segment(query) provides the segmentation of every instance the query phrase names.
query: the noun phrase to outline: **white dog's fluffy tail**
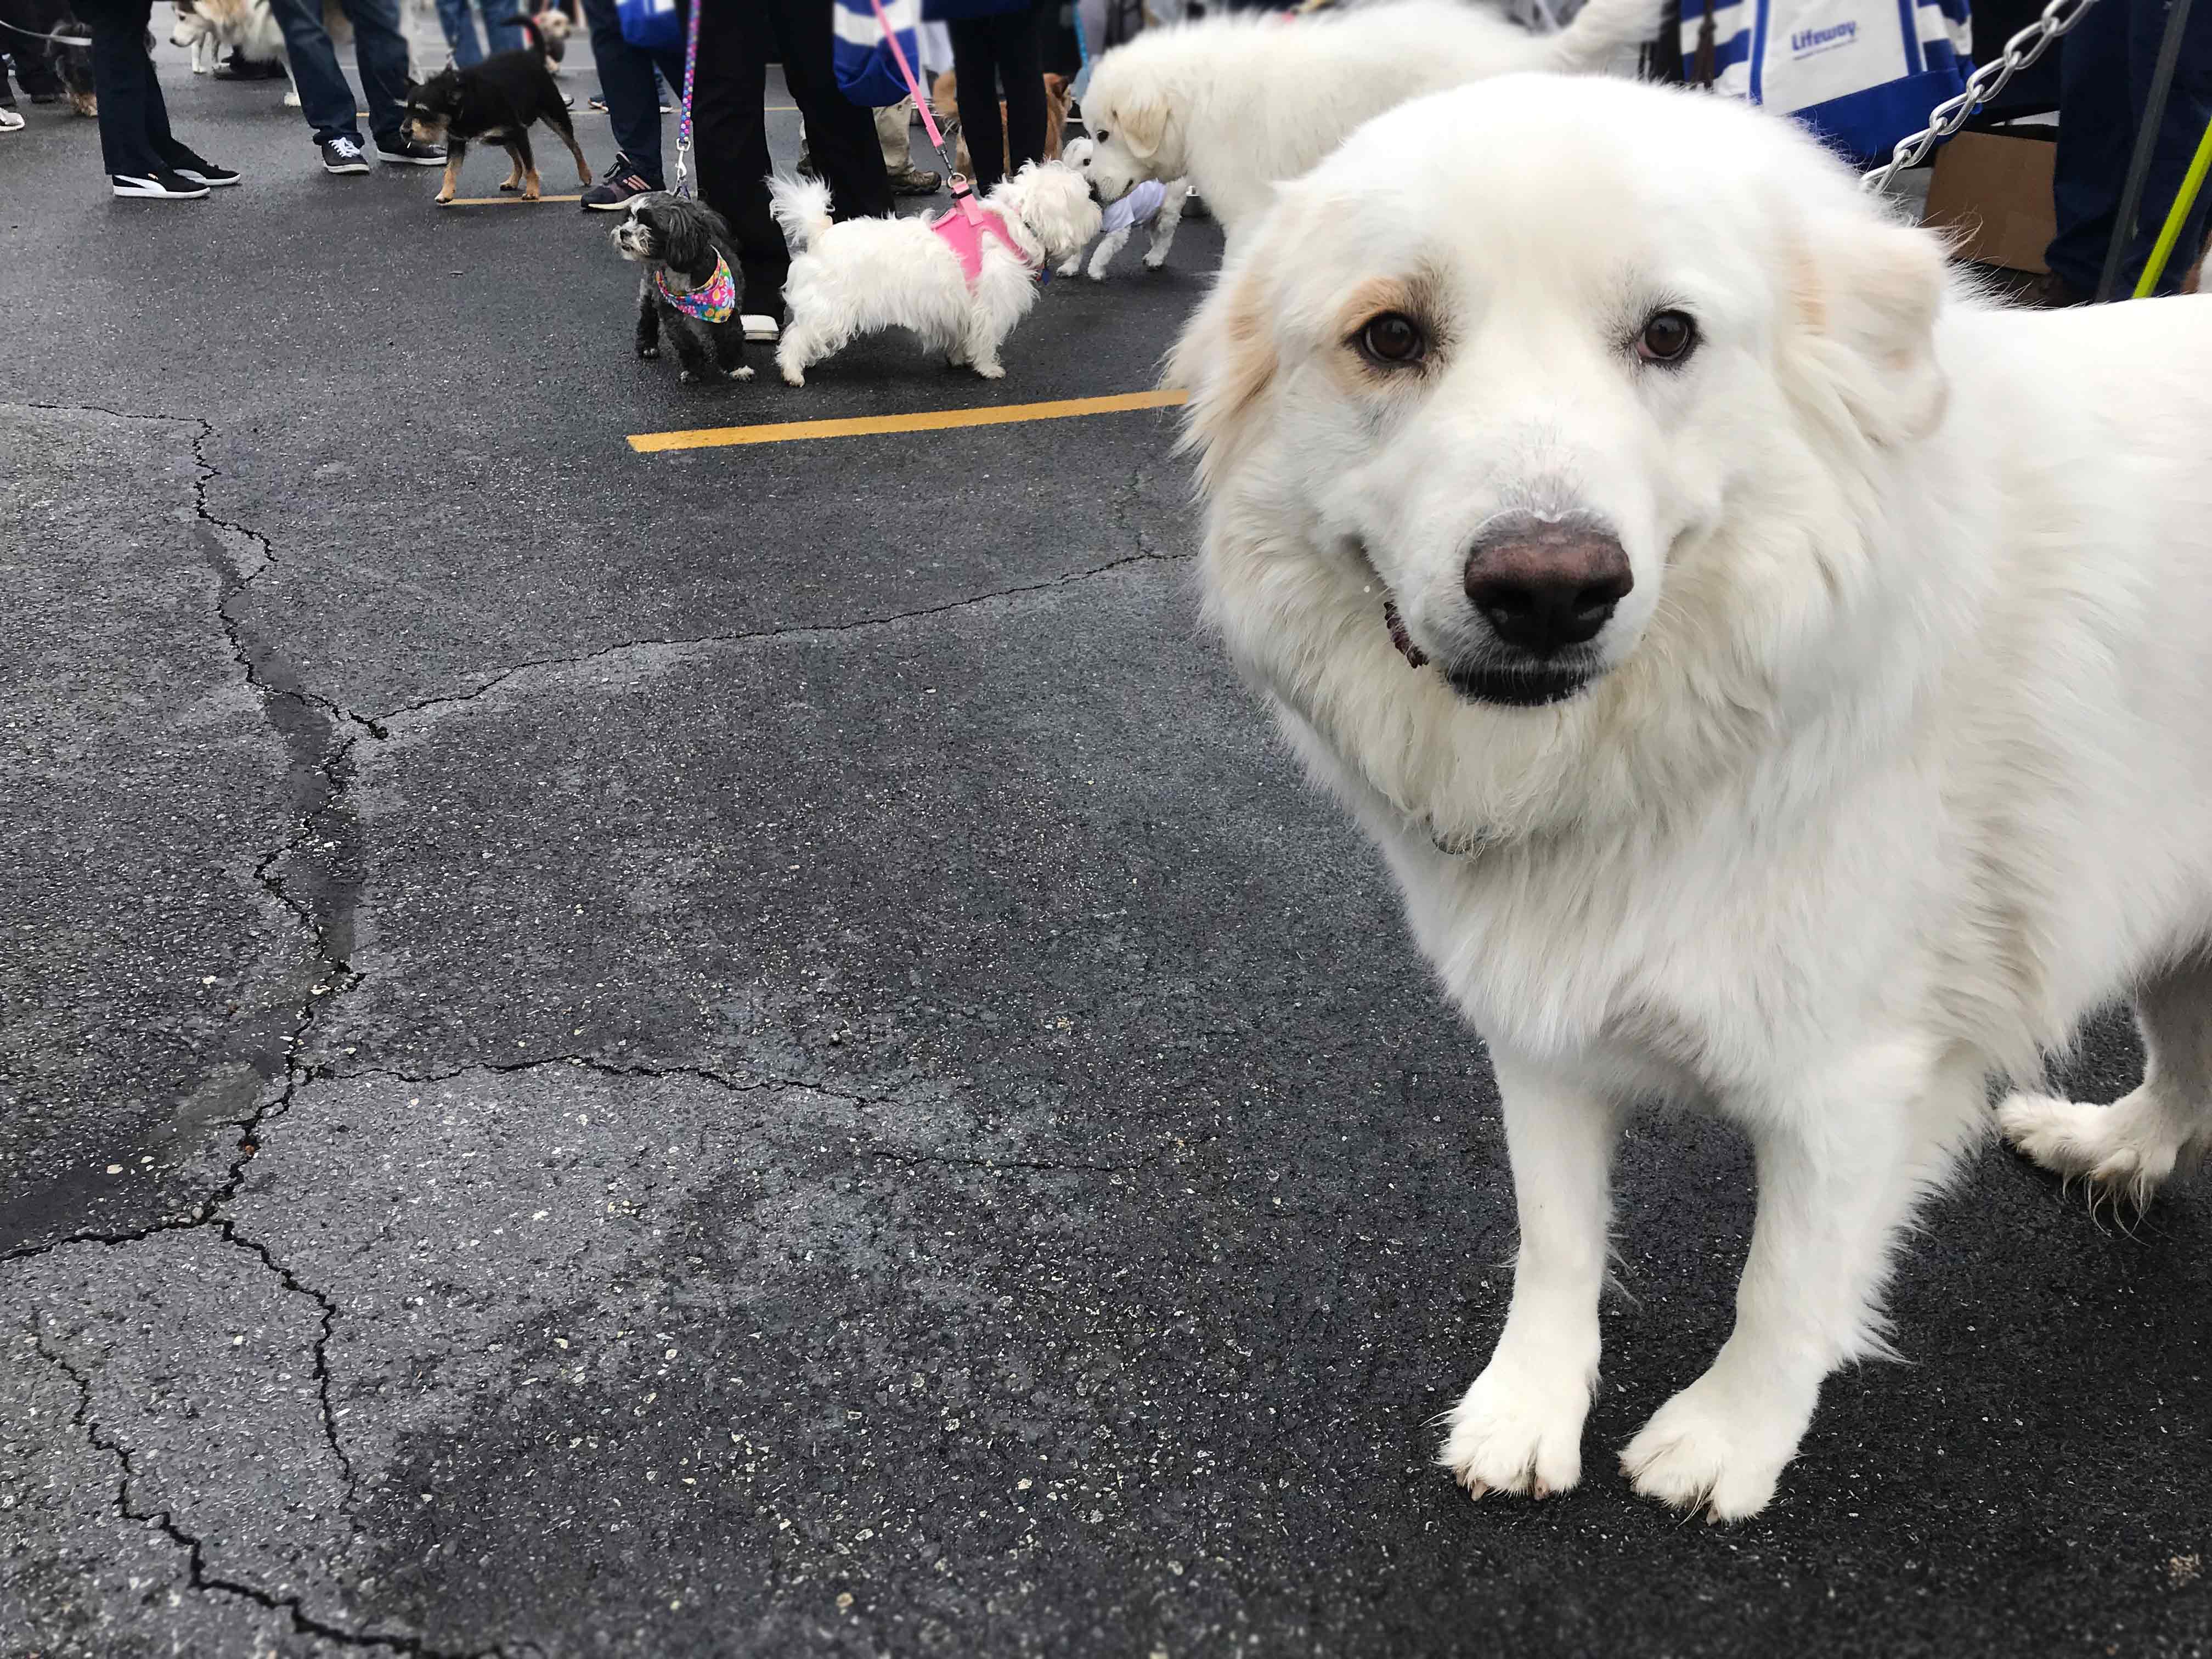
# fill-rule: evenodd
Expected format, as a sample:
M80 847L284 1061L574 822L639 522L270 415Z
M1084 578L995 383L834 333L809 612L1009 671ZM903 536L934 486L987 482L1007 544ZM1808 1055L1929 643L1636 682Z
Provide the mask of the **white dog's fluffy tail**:
M1605 68L1620 50L1650 40L1658 33L1662 7L1662 0L1589 0L1565 28L1552 38L1553 58L1551 67L1561 71L1596 70Z
M776 176L769 179L772 213L795 252L804 252L829 228L832 222L832 198L828 185L820 180ZM1593 0L1593 3L1603 3L1605 0Z

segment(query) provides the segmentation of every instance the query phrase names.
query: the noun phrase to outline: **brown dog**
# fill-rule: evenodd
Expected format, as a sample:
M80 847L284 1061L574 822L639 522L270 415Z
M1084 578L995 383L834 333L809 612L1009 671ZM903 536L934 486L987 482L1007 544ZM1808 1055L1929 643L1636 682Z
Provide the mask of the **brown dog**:
M954 168L964 176L973 178L972 160L958 115L956 72L947 70L938 76L931 85L931 103L940 129L955 141ZM1046 94L1047 115L1042 160L1056 160L1061 154L1063 133L1072 100L1068 77L1048 72L1042 78ZM1005 137L1007 126L1006 106L1004 99L999 100L1001 130L1001 164L1004 173L1012 172L1009 150Z

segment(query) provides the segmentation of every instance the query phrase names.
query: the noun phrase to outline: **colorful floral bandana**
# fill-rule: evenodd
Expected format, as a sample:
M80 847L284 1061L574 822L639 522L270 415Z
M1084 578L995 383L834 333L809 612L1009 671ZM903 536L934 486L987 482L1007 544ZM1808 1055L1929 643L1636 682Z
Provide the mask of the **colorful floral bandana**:
M714 273L698 288L689 290L671 289L665 269L655 273L659 294L679 311L709 324L729 321L734 312L737 301L736 283L726 259L718 250Z

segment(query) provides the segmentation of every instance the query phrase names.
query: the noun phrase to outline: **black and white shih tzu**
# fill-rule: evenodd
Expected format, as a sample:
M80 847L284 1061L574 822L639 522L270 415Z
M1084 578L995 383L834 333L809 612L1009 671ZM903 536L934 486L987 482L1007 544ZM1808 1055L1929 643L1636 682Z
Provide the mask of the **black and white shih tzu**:
M639 290L635 348L640 359L658 357L664 330L679 362L681 380L690 382L714 376L750 380L754 370L741 362L744 341L738 259L730 228L721 216L691 198L653 191L630 199L611 238L623 258L645 267Z

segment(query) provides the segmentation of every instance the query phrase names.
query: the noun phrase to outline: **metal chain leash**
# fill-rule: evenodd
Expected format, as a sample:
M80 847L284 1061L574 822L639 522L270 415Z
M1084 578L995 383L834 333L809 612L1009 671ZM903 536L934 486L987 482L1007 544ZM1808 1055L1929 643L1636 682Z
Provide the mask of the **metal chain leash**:
M2038 20L2010 38L1999 58L1975 70L1961 93L1934 108L1926 128L1897 143L1889 161L1863 176L1863 185L1871 192L1886 190L1897 173L1922 161L1936 143L1957 132L1979 106L2000 91L2015 73L2034 63L2055 40L2071 30L2097 0L2050 0Z

